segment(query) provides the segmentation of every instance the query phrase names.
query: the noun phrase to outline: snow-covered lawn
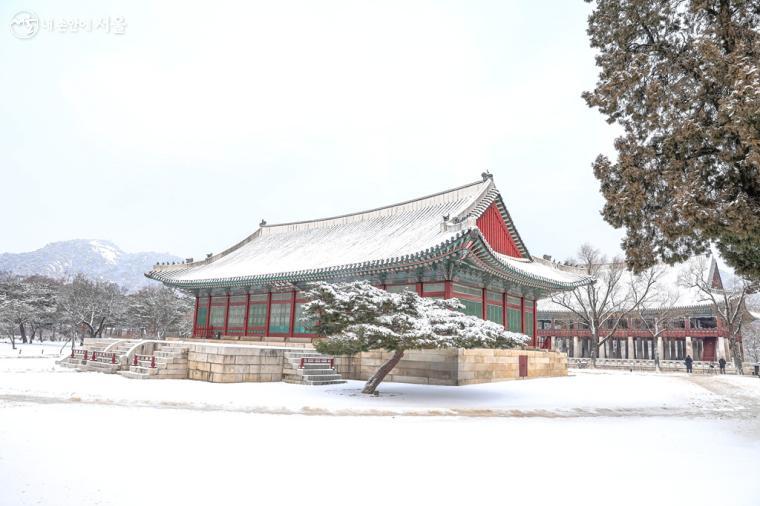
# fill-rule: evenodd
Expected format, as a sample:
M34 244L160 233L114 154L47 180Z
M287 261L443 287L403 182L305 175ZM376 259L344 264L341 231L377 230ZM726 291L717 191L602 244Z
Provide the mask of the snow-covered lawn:
M582 371L567 377L455 387L382 384L379 398L359 395L360 382L318 388L280 383L215 384L182 380L128 380L117 375L77 372L55 366L53 358L6 358L0 359L0 505L223 504L476 504L480 503L573 504L760 504L760 480L755 479L760 450L760 380L751 377L663 375L618 372Z
M61 350L65 343L63 342L56 342L46 341L42 343L38 342L23 344L19 341L16 342L16 350L12 348L8 340L4 340L0 342L0 357L12 357L25 358L30 357L59 356L66 353L66 350L70 350L70 344L66 345L66 349Z
M311 388L284 383L253 383L219 384L186 380L129 380L121 376L79 372L57 366L54 359L26 359L0 358L0 396L6 399L118 404L128 406L152 406L278 414L395 415L545 416L560 417L595 416L711 416L726 415L746 417L760 404L760 380L751 377L715 376L692 379L683 374L660 375L618 372L573 372L571 376L454 387L385 383L380 386L380 397L360 395L362 382L350 381L345 384ZM739 384L745 397L726 396L718 388L708 389L700 385L697 380L718 384Z

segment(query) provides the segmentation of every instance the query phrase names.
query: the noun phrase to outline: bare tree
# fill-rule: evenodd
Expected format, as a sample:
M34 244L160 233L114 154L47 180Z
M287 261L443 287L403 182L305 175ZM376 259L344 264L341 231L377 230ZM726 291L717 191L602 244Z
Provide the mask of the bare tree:
M660 348L658 344L663 334L668 328L668 323L676 317L686 317L686 311L678 307L681 295L677 287L668 287L657 281L646 297L642 299L636 312L643 328L647 330L655 342L654 350L655 370L660 373ZM651 268L658 271L655 275L658 280L666 268L661 265Z
M145 288L128 296L127 313L127 319L130 325L141 329L142 334L146 332L160 339L164 338L169 330L176 331L181 335L190 333L192 326L193 301L183 294L171 288L159 286Z
M661 271L651 268L639 275L635 275L626 270L625 262L616 257L610 261L596 249L589 244L585 244L580 247L576 260L571 261L580 272L595 279L594 283L552 296L551 300L568 310L578 318L579 322L587 327L591 335L591 363L595 365L599 350L615 333L624 319L632 312L637 310L642 300L647 298Z
M123 289L113 283L97 280L90 280L83 275L79 274L68 284L64 285L59 297L59 302L73 325L84 329L88 337L101 337L106 324L112 323L119 316L122 309L124 296ZM80 338L80 345L84 339Z
M693 258L689 263L688 269L679 277L679 282L682 286L699 290L702 302L709 302L712 306L715 313L723 324L726 331L729 348L737 374L743 374L742 365L743 359L741 346L739 341L744 323L750 322L750 316L746 307L746 299L752 288L750 281L739 277L730 277L724 287L724 281L717 272L717 264L713 258L703 256Z

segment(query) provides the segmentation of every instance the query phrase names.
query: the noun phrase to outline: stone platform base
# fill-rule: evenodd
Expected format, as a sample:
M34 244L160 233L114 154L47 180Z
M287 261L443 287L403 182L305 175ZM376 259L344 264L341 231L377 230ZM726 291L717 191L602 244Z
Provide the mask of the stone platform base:
M407 351L402 359L387 377L385 381L407 383L456 386L519 379L542 377L567 376L567 358L565 354L556 352L535 350L463 349L443 349L441 350L419 350ZM383 351L370 351L351 356L336 357L336 369L345 379L367 380L379 366L391 357L392 353ZM527 356L527 376L521 376L519 366L519 356Z
M518 379L567 375L567 356L563 353L540 350L456 349L420 350L407 351L401 361L385 379L391 382L455 386ZM313 349L310 343L247 342L228 340L207 340L193 339L182 342L188 347L187 366L189 379L222 383L283 381L292 367L287 358L300 348ZM367 380L381 364L390 358L391 352L372 351L350 356L335 357L335 372L344 379ZM521 377L519 364L521 355L527 363L527 374Z

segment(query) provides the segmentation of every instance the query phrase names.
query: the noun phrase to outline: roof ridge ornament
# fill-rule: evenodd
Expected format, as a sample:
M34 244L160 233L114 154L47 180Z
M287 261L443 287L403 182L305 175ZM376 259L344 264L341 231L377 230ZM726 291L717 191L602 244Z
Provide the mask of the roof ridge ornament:
M263 227L266 226L267 223L266 220L262 219L259 224L259 227Z
M489 180L493 180L493 174L491 174L489 170L484 171L486 172L481 173L481 176L484 182L488 181Z

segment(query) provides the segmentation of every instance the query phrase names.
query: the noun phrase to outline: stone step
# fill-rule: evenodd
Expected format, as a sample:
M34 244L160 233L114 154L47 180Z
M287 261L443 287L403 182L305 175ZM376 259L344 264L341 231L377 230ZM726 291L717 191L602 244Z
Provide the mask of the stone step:
M346 383L346 380L338 379L337 380L321 381L313 381L307 380L302 384L313 386L329 385Z
M325 368L323 369L301 369L299 373L305 376L315 376L329 374L336 374L335 369L331 368Z
M298 369L305 369L324 368L328 368L332 367L329 362L321 363L305 363L302 368L299 361L289 361L287 365L293 368Z
M132 379L148 379L153 378L153 375L145 374L133 371L129 370L131 371L119 371L119 374L127 378Z
M343 378L337 374L333 374L331 375L305 376L303 377L305 382L314 382L333 381L340 380Z
M129 371L133 372L138 373L153 375L157 374L158 373L158 369L157 368L153 368L140 366L130 366Z
M157 357L168 358L179 358L186 357L187 353L180 352L160 351L156 351L153 355Z

